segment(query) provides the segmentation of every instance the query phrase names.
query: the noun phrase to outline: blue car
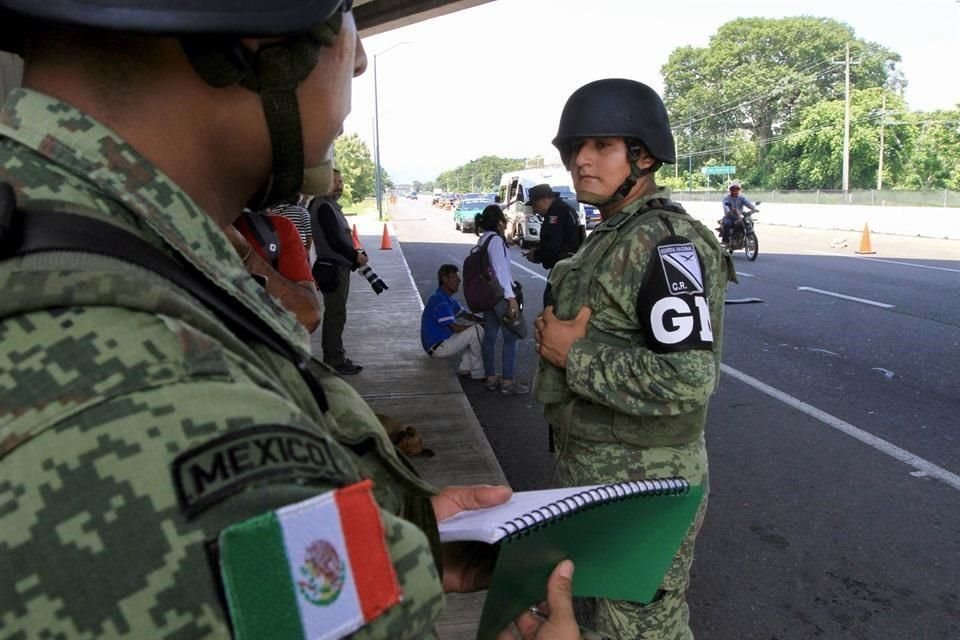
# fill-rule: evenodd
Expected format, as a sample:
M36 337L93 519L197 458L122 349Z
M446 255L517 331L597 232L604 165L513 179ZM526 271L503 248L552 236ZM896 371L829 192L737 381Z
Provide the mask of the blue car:
M454 216L455 228L464 233L475 232L475 216L481 213L486 206L490 204L490 201L485 199L464 199L459 204L454 211Z

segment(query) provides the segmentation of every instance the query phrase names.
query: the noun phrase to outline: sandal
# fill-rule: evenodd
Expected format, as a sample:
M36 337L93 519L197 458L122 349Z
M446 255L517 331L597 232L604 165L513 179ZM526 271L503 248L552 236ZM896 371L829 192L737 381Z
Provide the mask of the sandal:
M485 386L488 391L494 391L498 389L500 385L500 378L495 378L493 379L487 379Z

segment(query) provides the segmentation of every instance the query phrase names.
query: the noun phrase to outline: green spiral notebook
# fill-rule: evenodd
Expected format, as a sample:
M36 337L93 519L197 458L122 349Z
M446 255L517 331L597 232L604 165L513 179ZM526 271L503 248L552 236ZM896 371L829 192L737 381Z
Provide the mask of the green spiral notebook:
M563 558L571 558L575 564L574 595L618 599L646 603L653 599L694 518L703 493L702 486L691 486L683 477L622 482L614 484L515 493L508 503L493 508L464 512L439 524L441 541L480 541L501 546L481 618L477 640L491 639L529 606L545 599L545 584L552 570Z

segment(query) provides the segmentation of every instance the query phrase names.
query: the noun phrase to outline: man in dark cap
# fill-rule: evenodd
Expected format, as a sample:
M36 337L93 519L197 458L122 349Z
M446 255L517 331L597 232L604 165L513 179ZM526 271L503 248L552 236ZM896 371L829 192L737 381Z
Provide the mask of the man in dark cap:
M531 206L534 212L542 218L540 243L537 247L523 255L530 261L542 265L551 270L558 261L571 256L578 250L583 240L583 229L579 224L578 213L548 184L539 184L529 189L526 205Z

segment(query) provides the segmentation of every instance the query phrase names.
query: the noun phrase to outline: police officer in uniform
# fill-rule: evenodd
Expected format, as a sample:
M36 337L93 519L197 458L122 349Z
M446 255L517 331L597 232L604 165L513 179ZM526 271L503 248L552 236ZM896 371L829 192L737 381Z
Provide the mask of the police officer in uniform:
M350 108L350 82L366 65L348 0L147 1L143 0L0 0L0 47L25 55L24 88L10 93L0 113L0 613L4 634L12 637L155 638L280 637L280 625L295 635L318 620L327 637L433 638L433 626L443 607L443 592L481 587L484 573L437 540L435 522L462 510L500 503L510 495L506 488L469 487L436 491L417 477L395 451L372 411L346 383L309 355L306 332L250 276L224 232L245 207L261 209L303 192L326 192L331 179L322 166ZM359 584L361 573L376 592L357 602L297 614L295 598L337 595L350 576ZM570 567L563 564L547 584L555 606L544 628L577 629L567 603ZM268 575L287 577L289 590L262 592L258 583ZM360 507L335 518L341 499ZM297 587L292 575L312 576Z
M718 384L725 289L734 269L711 232L670 200L668 191L655 185L654 173L664 163L675 163L674 144L666 110L658 95L646 85L626 78L593 81L575 91L565 104L554 143L572 176L579 201L598 206L603 219L576 255L557 264L550 277L553 302L534 323L540 361L535 391L549 422L558 429L558 479L567 486L679 475L704 488L704 501L654 600L646 605L605 599L597 602L597 628L617 638L672 640L692 639L685 596L695 539L706 509L707 457L703 435L708 401Z
M528 190L528 200L525 204L532 207L533 211L542 218L540 242L536 248L524 254L528 261L540 264L548 269L552 269L559 260L572 256L580 246L585 235L580 225L577 212L553 190L549 184L538 184Z

